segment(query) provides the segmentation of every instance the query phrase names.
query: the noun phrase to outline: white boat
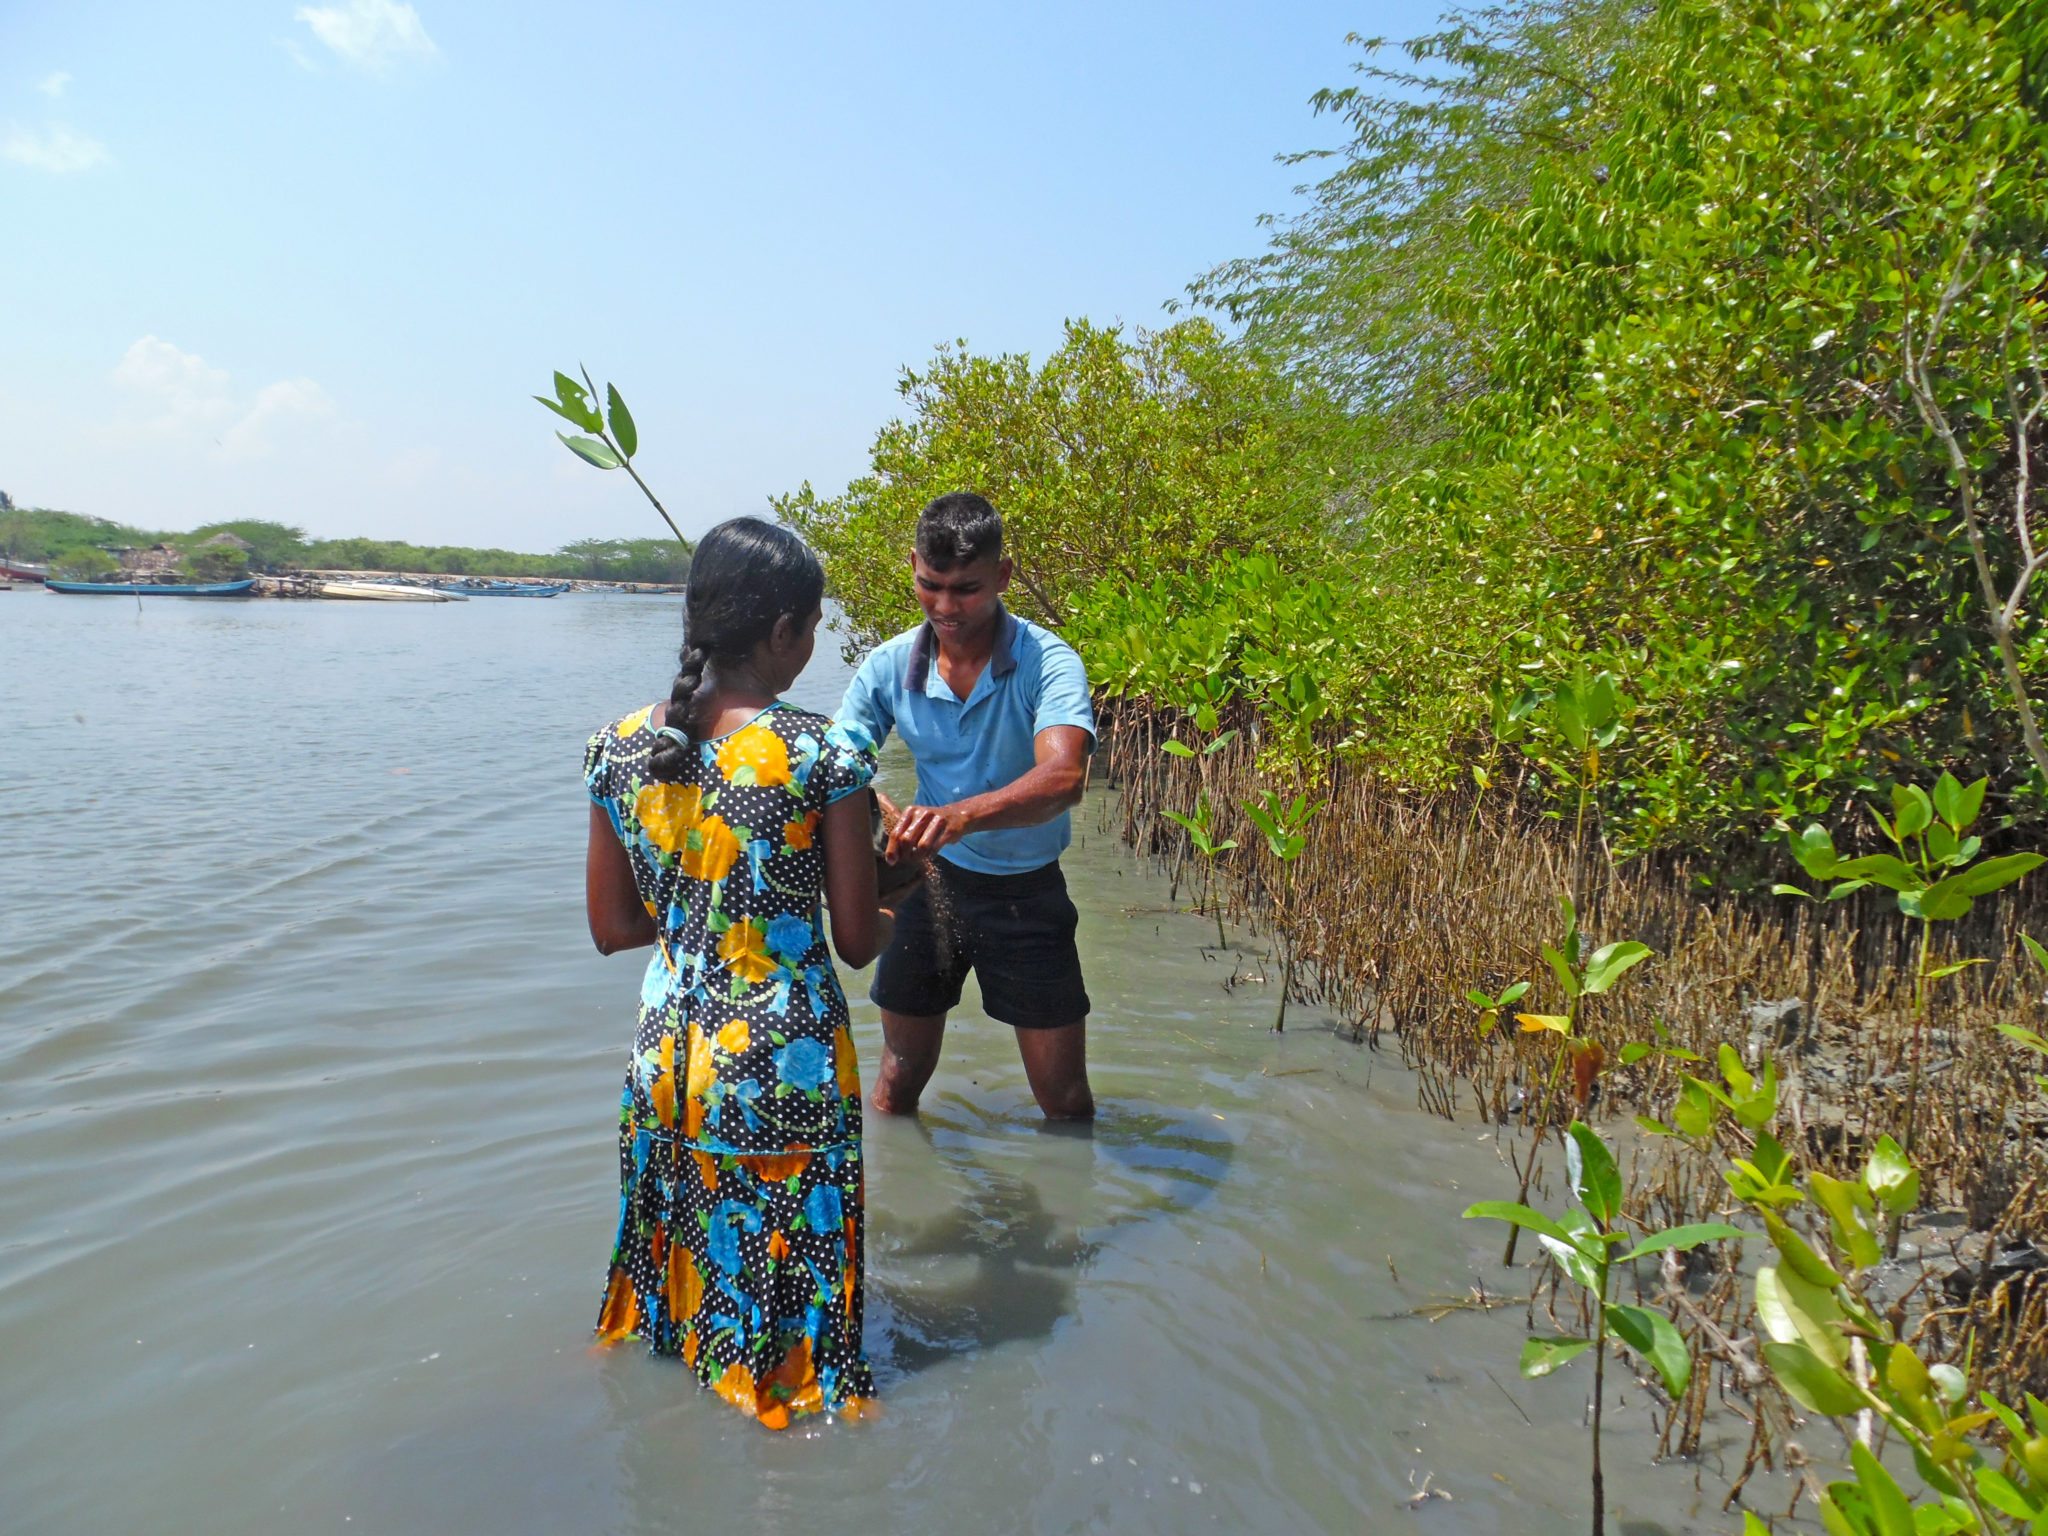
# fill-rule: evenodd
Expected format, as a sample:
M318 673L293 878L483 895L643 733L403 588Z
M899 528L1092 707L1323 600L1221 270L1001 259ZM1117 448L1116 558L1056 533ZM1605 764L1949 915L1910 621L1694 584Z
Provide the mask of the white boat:
M316 596L331 599L424 602L466 601L459 595L431 589L387 583L337 580L327 580L316 583Z

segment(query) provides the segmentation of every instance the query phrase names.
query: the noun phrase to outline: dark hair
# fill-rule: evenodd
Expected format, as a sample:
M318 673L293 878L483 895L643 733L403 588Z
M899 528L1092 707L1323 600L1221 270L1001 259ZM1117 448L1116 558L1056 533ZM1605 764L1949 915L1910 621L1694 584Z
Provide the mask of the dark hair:
M717 525L704 535L693 551L685 594L685 639L667 707L665 723L695 740L696 697L708 662L745 656L787 615L801 622L820 606L825 574L816 556L794 532L759 518L744 515ZM673 782L691 766L686 747L667 736L657 738L649 763L657 777Z
M920 513L914 543L916 554L931 566L944 569L1002 555L1003 547L1003 526L1001 516L988 500L972 492L953 492L934 499Z

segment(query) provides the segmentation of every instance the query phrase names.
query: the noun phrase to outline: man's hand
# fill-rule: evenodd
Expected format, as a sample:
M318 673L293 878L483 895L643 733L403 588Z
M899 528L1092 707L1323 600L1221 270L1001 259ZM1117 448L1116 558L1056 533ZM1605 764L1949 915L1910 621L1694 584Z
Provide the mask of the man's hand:
M886 855L892 864L904 855L928 855L957 841L970 830L968 814L958 805L931 807L913 804L902 812L888 839Z

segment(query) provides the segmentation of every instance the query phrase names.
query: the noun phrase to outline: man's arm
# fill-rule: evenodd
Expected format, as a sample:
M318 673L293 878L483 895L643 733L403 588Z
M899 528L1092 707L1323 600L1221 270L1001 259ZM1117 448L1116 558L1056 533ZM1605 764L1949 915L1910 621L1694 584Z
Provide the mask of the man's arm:
M870 652L849 683L835 718L839 722L857 725L865 730L877 751L886 740L894 723L893 701L887 697L876 652Z
M973 832L1029 826L1047 822L1081 801L1093 735L1081 726L1061 725L1039 730L1034 737L1034 766L1011 783L977 796L937 807L914 805L904 811L889 840L887 854L893 863L904 852L930 854Z

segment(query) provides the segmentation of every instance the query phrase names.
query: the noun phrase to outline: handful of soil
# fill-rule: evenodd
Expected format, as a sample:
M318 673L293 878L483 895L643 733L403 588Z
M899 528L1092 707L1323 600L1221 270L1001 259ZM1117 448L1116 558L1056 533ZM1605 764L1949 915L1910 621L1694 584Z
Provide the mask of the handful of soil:
M885 814L878 799L871 799L871 843L875 859L878 896L885 905L891 902L926 876L928 859L922 855L903 854L895 864L888 860L887 851L889 836L900 817L900 811Z

